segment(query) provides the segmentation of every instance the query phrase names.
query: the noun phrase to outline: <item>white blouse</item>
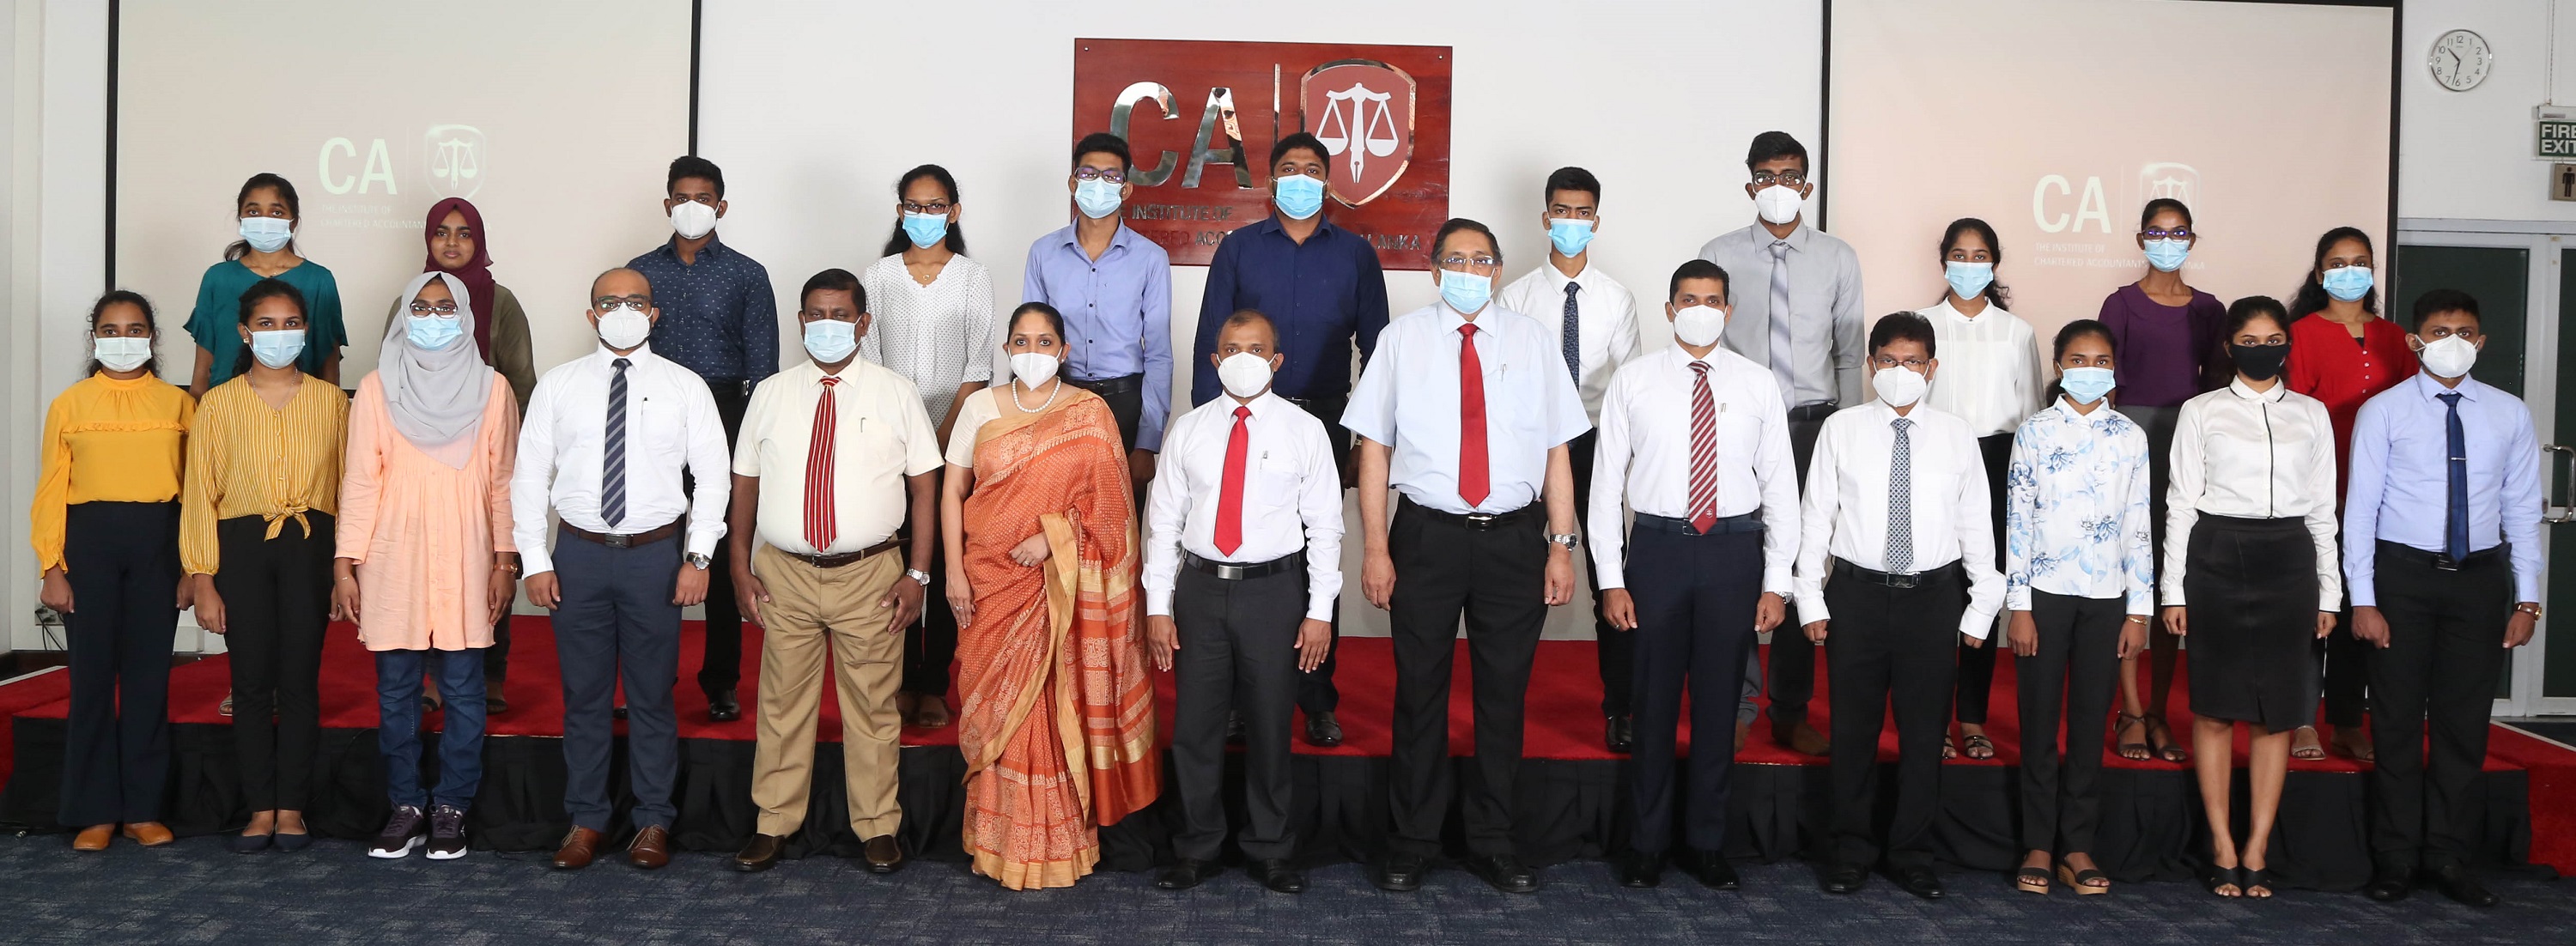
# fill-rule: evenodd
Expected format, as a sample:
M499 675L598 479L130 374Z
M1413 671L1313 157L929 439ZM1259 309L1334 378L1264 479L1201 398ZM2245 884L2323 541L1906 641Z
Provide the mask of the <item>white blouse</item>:
M2335 440L2325 406L2316 399L2289 391L2285 382L2259 393L2237 378L2224 388L2199 395L2183 404L2169 455L2168 523L2160 588L2164 606L2184 605L2188 542L2195 523L2202 514L2247 519L2302 518L2315 543L2320 611L2338 611L2343 601L2337 542Z
M2043 406L2048 372L2046 359L2028 322L1991 303L1974 318L1958 312L1946 297L1939 305L1917 311L1934 327L1939 366L1927 397L1927 404L1965 420L1976 437L2011 433Z
M861 341L861 353L869 360L891 369L914 384L934 425L946 418L962 383L991 381L998 344L994 338L998 319L988 269L964 255L953 256L927 287L912 279L899 254L880 258L860 275L872 321Z

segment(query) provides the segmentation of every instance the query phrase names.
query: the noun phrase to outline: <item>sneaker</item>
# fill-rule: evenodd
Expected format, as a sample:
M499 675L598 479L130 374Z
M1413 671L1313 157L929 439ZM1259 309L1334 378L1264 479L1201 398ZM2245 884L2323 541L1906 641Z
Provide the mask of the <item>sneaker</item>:
M371 845L369 857L381 859L398 859L406 857L414 849L422 845L425 833L424 814L417 806L402 805L395 808L387 823Z
M464 812L452 806L436 806L430 816L429 840L426 855L429 860L449 860L463 857L468 849L463 822Z

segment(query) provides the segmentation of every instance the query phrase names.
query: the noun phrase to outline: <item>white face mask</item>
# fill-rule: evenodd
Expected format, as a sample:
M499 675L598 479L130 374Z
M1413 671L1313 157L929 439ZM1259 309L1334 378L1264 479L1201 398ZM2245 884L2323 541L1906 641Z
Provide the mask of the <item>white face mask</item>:
M1902 366L1876 370L1872 379L1874 388L1880 400L1892 407L1904 407L1914 404L1928 391L1929 381L1924 375Z
M1227 393L1236 397L1248 400L1264 392L1272 384L1273 372L1269 359L1247 352L1239 352L1221 360L1217 366L1220 382Z
M715 228L718 217L714 207L691 199L676 206L669 212L675 234L682 238L693 240L705 236Z
M1763 220L1774 225L1786 225L1798 218L1804 198L1799 189L1783 185L1776 185L1759 189L1755 195L1758 212Z
M2453 335L2425 344L2418 352L2422 367L2437 378L2452 379L2463 377L2469 374L2475 363L2479 350L2477 346L2465 338Z
M1009 363L1014 376L1025 387L1034 388L1047 382L1057 374L1061 362L1056 356L1034 352L1027 352L1011 356Z
M1672 320L1675 337L1684 345L1700 347L1716 344L1728 317L1726 310L1704 305L1696 305L1677 309Z
M631 350L641 345L648 339L652 323L643 313L622 307L600 315L597 326L598 334L603 343L613 350Z
M151 341L148 337L133 336L129 337L94 337L93 353L95 359L108 370L120 372L136 370L151 358Z

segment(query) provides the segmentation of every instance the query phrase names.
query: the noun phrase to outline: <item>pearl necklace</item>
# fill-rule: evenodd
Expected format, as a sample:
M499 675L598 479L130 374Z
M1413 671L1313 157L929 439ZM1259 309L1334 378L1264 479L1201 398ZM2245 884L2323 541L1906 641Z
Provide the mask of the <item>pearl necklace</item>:
M1033 414L1042 412L1051 406L1053 402L1061 392L1063 385L1060 379L1056 379L1056 386L1047 399L1040 407L1033 409L1027 407L1021 400L1021 388L1016 382L1011 385L1011 391L1015 407L1025 413Z

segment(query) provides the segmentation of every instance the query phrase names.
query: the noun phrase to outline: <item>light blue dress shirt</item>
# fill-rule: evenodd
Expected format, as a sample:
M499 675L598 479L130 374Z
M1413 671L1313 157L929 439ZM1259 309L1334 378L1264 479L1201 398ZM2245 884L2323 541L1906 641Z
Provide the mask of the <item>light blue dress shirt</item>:
M2141 426L2104 405L2081 415L2061 399L2027 419L2018 429L2009 458L2006 503L2006 608L2030 611L2033 591L2092 599L2126 598L2128 615L2151 615L2154 599L2148 442Z
M2444 549L2448 507L2447 405L2436 396L2454 390L2463 395L2458 404L2467 450L2469 548L2475 553L2510 542L2517 601L2539 602L2543 558L2539 530L2542 508L2541 459L2533 420L2524 401L2471 378L2452 389L2421 373L2370 399L2359 411L2353 430L2344 524L2344 563L2352 605L2377 607L2375 573L2377 542L2389 541L2436 554Z
M1513 512L1541 498L1549 451L1583 434L1591 426L1552 332L1533 319L1489 302L1474 322L1487 426L1488 496L1471 507L1458 492L1461 456L1461 360L1464 317L1441 302L1394 319L1377 338L1377 350L1352 392L1342 424L1353 433L1391 447L1390 485L1421 506L1456 514Z
M1098 380L1143 374L1143 402L1135 446L1159 452L1169 411L1173 370L1170 263L1166 250L1122 224L1097 261L1082 251L1074 226L1068 225L1037 240L1030 248L1024 278L1024 302L1045 302L1063 314L1069 336L1066 370L1077 380Z

